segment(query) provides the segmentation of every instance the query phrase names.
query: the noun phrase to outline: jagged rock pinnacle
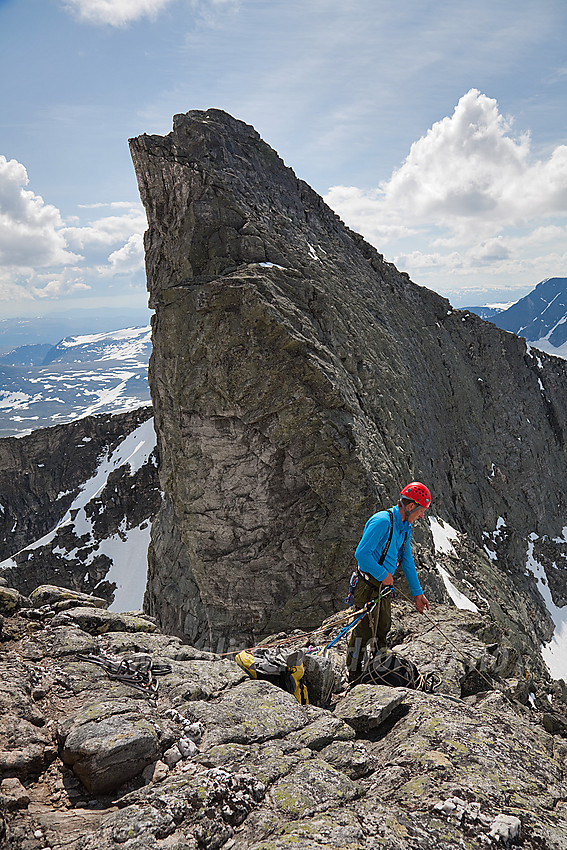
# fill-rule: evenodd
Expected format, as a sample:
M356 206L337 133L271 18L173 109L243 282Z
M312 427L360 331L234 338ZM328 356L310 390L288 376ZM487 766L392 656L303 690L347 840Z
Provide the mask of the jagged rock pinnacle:
M553 628L532 580L524 578L529 534L548 540L559 560L565 513L567 378L564 361L530 355L523 341L466 312L454 310L445 299L413 283L342 222L249 126L216 109L175 116L172 134L131 139L131 150L149 225L145 240L148 285L155 314L150 382L162 462L161 481L167 499L155 527L146 602L163 627L203 646L230 637L247 643L278 629L313 625L341 604L355 546L365 521L378 505L389 506L406 480L424 479L433 491L432 512L468 536L470 556L463 564L479 593L490 579L489 602L532 611L519 630L535 653ZM436 570L431 536L427 528L415 534L424 583L432 598L442 598L444 587ZM482 549L488 539L498 563L492 563ZM552 573L551 551L544 561Z

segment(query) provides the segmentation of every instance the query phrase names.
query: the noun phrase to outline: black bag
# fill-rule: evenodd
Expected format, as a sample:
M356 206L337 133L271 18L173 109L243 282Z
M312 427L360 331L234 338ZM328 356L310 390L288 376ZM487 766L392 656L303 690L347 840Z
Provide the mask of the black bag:
M409 659L393 652L381 651L374 655L365 668L361 677L360 681L367 684L384 685L392 687L404 687L432 693L440 682L439 677L433 673L421 674L415 664Z

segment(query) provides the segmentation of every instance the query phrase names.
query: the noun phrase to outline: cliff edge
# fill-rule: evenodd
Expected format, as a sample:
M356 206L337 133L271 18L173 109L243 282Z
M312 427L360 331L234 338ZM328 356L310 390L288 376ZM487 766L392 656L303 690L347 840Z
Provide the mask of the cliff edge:
M567 375L564 362L527 348L523 340L450 305L443 297L416 285L342 222L249 126L218 110L175 115L173 131L165 137L143 135L129 142L149 225L145 240L150 305L155 309L150 377L165 501L153 530L146 606L164 628L199 646L216 646L225 637L250 643L278 629L315 625L343 603L354 548L370 513L395 501L401 484L417 477L433 489L432 513L464 535L454 560L444 565L479 608L511 612L518 623L517 641L534 651L553 634L553 624L526 564L528 552L544 570L555 604L565 604L565 562ZM429 526L414 533L423 584L433 599L447 599Z

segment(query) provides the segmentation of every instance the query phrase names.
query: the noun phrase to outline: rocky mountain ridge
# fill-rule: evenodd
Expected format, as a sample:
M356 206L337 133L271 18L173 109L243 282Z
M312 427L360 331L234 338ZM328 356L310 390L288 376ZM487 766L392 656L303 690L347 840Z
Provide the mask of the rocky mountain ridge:
M507 309L490 317L490 321L502 328L525 338L537 348L541 348L548 353L565 357L567 353L567 277L553 277L540 282L529 294L512 305Z
M55 584L85 592L95 592L109 602L117 596L123 605L138 599L141 606L145 587L150 524L161 503L151 408L145 407L125 414L88 417L69 424L40 429L25 437L0 439L0 577L26 595L40 584Z
M449 602L446 579L497 621L512 623L517 650L534 667L542 666L540 647L559 634L566 582L567 371L564 361L530 349L525 342L415 284L343 223L249 126L216 109L175 116L173 131L167 136L140 136L129 143L149 224L145 239L150 304L155 310L150 381L161 460L163 506L153 526L146 607L165 630L201 647L215 648L230 640L251 645L270 632L314 626L340 606L353 563L352 555L366 521L376 508L394 503L404 481L422 479L433 489L432 517L452 528L460 541L454 555L436 552L429 525L414 530L414 550L423 586L432 601Z
M147 615L107 612L104 600L54 587L39 587L25 599L13 589L0 586L0 708L0 846L16 850L214 850L348 850L454 850L499 847L557 850L567 848L567 709L565 687L528 677L507 639L489 615L439 606L434 629L406 603L397 601L395 649L442 679L437 694L363 683L347 689L343 680L345 643L311 658L307 685L318 684L317 671L332 670L333 694L324 705L300 705L291 694L268 682L249 679L231 658L197 650L161 632ZM317 635L308 637L321 650L339 629L331 620ZM136 670L154 670L160 687L148 690L149 677L131 675ZM287 639L289 649L306 638Z

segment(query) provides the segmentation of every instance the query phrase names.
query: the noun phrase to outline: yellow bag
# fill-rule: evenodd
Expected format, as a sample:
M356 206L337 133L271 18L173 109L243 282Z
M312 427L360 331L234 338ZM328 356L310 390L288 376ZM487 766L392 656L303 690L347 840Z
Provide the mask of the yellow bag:
M301 651L297 651L289 655L286 660L286 668L291 677L295 686L293 691L290 690L300 704L309 704L309 700L308 693L305 681L305 675L303 660L305 654Z
M287 655L281 652L259 648L252 650L243 650L235 656L235 662L253 679L267 680L293 694L300 704L309 704L308 693L304 677L304 667L303 663L304 653L300 650Z

